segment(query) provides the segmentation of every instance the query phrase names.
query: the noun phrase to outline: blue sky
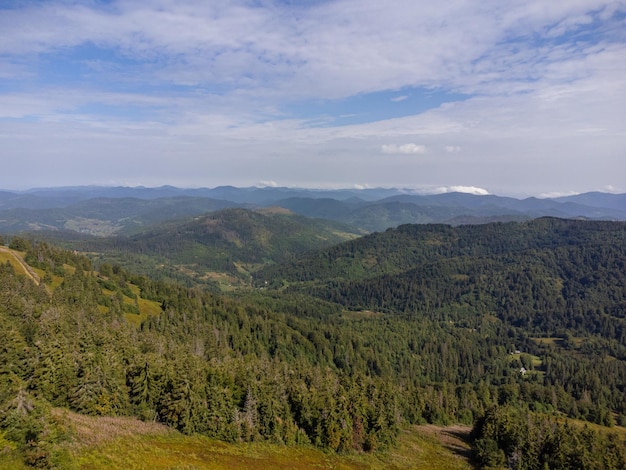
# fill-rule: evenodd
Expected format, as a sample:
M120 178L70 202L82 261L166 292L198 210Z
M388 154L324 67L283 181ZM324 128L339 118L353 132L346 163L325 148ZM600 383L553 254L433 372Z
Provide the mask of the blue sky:
M502 0L430 2L418 0L326 0L322 1L218 0L0 1L0 156L3 160L0 188L8 189L85 184L159 186L276 185L310 187L403 187L432 192L456 190L513 195L559 195L596 190L626 193L626 2L597 0Z

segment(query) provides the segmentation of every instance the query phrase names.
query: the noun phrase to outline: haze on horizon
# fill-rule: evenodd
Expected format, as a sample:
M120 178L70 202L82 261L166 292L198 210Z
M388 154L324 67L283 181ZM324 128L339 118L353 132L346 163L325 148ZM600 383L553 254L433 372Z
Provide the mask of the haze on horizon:
M547 2L540 0L426 2L421 0L259 0L86 0L0 1L0 131L0 188L7 189L76 185L209 187L266 185L317 188L362 187L396 187L528 195L556 195L591 191L626 192L626 0L584 0Z

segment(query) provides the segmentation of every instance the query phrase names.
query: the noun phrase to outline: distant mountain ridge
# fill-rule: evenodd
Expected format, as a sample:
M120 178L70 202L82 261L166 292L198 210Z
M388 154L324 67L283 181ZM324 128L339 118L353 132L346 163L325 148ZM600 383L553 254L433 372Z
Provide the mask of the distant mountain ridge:
M104 236L136 232L167 220L195 216L222 209L239 207L250 208L278 206L307 217L322 218L352 225L356 228L372 232L381 231L407 223L443 223L453 225L486 223L500 221L520 221L543 217L575 218L622 221L626 220L626 194L592 192L572 196L543 199L533 197L518 199L510 197L452 192L440 194L421 194L413 190L396 188L340 189L331 190L276 187L244 187L222 186L213 188L141 187L85 187L46 188L23 191L0 191L0 233L12 233L37 230L73 231L91 235Z

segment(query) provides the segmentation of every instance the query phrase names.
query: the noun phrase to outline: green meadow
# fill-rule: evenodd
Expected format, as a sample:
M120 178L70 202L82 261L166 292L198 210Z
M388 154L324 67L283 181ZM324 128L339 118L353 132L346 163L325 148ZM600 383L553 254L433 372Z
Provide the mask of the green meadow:
M401 431L397 446L387 451L374 453L354 452L342 453L328 452L308 446L288 446L263 442L239 443L227 443L197 435L187 436L157 423L147 423L133 418L86 416L56 408L53 413L57 422L67 431L66 441L56 444L54 464L59 468L70 469L122 469L232 470L236 469L315 470L331 469L360 470L456 469L460 470L473 468L469 461L469 445L465 441L469 432L469 426L414 426ZM7 447L0 455L0 469L26 469Z

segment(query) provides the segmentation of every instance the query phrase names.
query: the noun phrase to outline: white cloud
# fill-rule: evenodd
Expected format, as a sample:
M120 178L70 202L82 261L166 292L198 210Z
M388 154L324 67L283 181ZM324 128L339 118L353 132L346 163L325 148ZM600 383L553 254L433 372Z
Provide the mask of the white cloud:
M391 98L390 101L395 102L400 102L405 100L408 99L408 96L404 95L403 96L399 96Z
M542 198L557 198L561 197L574 196L582 193L579 191L557 191L553 192L540 193L537 197ZM593 191L598 191L607 193L620 194L624 192L624 191L617 188L612 185L607 185L599 189L592 188L584 192Z
M618 194L624 192L624 190L609 184L602 188L602 191L612 193Z
M546 199L550 199L562 197L573 196L581 193L574 191L564 191L562 192L554 192L542 193L537 196L539 198Z
M90 43L147 64L153 78L180 84L224 83L236 89L263 88L275 97L279 86L281 95L336 98L383 89L399 89L406 86L447 87L467 91L493 92L493 85L535 77L554 62L554 54L568 47L582 57L587 54L580 46L540 47L525 38L534 35L561 35L592 21L591 12L619 8L619 4L606 0L546 3L542 0L505 2L490 0L482 2L416 2L412 0L394 0L383 4L374 0L341 0L303 5L252 6L243 0L207 2L159 0L155 1L114 1L105 7L66 3L27 3L25 8L1 11L0 26L3 36L0 52L10 56L57 51ZM524 87L535 88L533 82L525 82ZM508 37L518 38L512 44Z
M400 145L394 144L383 144L381 147L382 152L386 154L422 154L426 153L426 147L423 145L419 145L412 143L408 143Z
M469 186L450 186L448 187L444 187L436 188L432 193L438 194L454 192L465 193L476 195L489 195L490 193L485 189L479 187Z
M461 182L472 188L524 188L533 193L601 188L616 182L615 175L626 174L623 150L626 146L626 47L623 25L624 2L608 0L547 1L541 0L427 2L411 0L332 0L321 2L251 2L244 0L113 0L109 2L52 1L15 3L20 7L0 10L0 81L1 155L13 165L0 175L0 187L15 182L18 175L47 177L56 173L65 178L105 178L116 181L115 168L122 168L135 181L167 183L174 179L200 185L210 174L215 183L278 181L305 186L337 178L328 184L400 185L449 186ZM302 118L294 108L306 108L308 98L331 103L333 99L386 92L393 103L415 94L411 87L469 96L414 115L354 125L332 116ZM51 63L57 63L55 81L48 84L40 71ZM421 158L373 158L384 154L425 155ZM434 159L432 148L449 153L445 159ZM353 109L341 109L337 114L354 117ZM94 172L91 165L106 161Z

